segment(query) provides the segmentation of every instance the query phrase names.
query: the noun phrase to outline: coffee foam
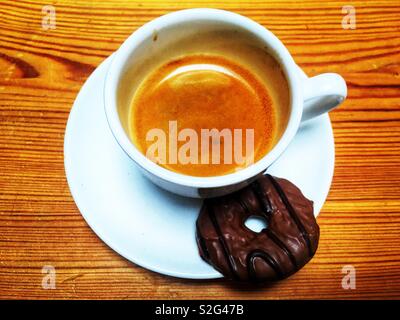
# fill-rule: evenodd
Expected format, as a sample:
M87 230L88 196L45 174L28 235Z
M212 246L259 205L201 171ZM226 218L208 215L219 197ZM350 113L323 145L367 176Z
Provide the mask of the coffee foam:
M144 143L146 132L154 126L168 132L167 122L178 118L181 128L192 128L199 132L204 127L214 127L220 130L224 128L246 128L254 126L256 134L254 155L257 161L271 149L280 134L279 105L288 96L281 92L276 92L280 88L276 82L283 81L282 88L286 84L285 79L278 80L277 76L283 76L276 62L268 55L263 55L264 68L269 69L263 71L264 80L254 71L250 71L243 65L242 61L228 59L224 56L216 55L214 50L213 54L205 53L180 57L168 62L149 74L137 90L131 110L130 120L130 135L138 149L144 153L147 145ZM209 166L201 165L185 166L167 164L162 165L169 169L182 173L199 176L208 176L225 174L234 172L245 167L238 165L215 165ZM204 95L213 100L205 104L201 100ZM275 79L269 79L268 74L273 77L276 72ZM242 96L234 96L240 91ZM225 98L220 97L227 94Z

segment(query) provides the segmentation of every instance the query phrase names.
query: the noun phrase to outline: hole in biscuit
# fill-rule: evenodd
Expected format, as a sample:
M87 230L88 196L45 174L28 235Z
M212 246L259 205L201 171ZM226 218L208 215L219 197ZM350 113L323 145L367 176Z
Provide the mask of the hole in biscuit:
M259 233L260 232L264 229L267 228L267 222L265 218L258 216L253 215L246 219L245 223L244 223L246 227L252 231Z

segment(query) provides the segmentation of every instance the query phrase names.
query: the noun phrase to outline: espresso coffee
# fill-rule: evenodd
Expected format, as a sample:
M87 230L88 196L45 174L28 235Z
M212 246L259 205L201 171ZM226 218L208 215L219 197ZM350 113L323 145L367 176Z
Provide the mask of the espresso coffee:
M129 129L132 140L138 149L153 161L165 168L178 173L194 176L215 176L224 175L238 171L259 160L269 152L280 136L280 110L286 108L288 103L288 90L285 78L277 62L269 56L266 71L268 79L260 77L248 66L231 58L213 54L192 54L179 57L161 65L149 72L137 89L133 97L129 113Z

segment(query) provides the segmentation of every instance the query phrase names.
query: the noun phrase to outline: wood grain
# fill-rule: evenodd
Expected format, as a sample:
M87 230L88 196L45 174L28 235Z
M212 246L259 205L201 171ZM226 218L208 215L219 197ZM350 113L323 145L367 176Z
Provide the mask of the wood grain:
M195 2L163 1L42 1L24 0L18 1L0 0L0 298L130 298L236 298L253 299L308 298L400 298L400 45L400 7L398 1L251 1L199 1ZM320 247L314 259L300 272L288 279L265 288L254 288L244 285L233 285L226 281L191 281L175 279L152 273L134 265L113 252L96 236L84 221L73 201L65 178L63 162L63 136L69 111L80 88L92 71L123 42L128 35L144 23L167 12L189 7L213 7L231 10L248 16L271 30L285 43L297 62L310 76L327 71L338 72L345 77L350 91L346 102L331 114L336 144L336 164L334 180L328 199L318 219L321 229ZM57 290L44 290L41 286L42 277L41 268L47 264L55 266L57 271ZM342 5L355 5L357 24L356 30L342 30ZM41 29L43 4L53 4L56 9L56 30ZM342 267L349 264L356 268L356 290L342 290Z

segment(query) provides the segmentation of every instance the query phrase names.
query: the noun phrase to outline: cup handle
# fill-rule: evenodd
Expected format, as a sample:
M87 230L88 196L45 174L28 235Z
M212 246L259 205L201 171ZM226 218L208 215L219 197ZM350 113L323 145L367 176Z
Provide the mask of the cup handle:
M325 73L309 78L305 76L301 70L302 74L304 105L302 117L301 121L305 121L320 115L329 111L336 107L344 101L347 95L347 88L345 80L339 74L333 73Z

